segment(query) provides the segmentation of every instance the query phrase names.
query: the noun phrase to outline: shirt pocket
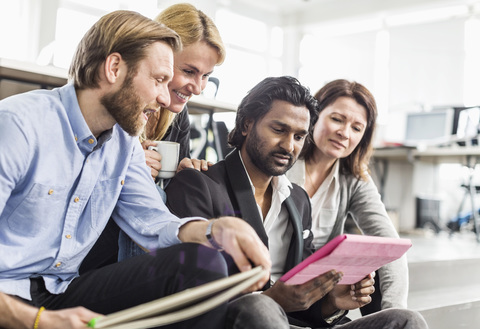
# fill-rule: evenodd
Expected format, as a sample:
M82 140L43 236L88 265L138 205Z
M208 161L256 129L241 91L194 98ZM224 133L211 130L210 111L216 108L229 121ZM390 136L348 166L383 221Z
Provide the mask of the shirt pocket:
M121 191L124 184L124 176L100 181L94 187L91 197L91 213L93 220L91 221L93 229L100 232L103 231L107 221L110 217L117 203Z
M24 236L33 237L47 229L52 229L52 225L57 225L60 230L63 226L63 219L66 208L67 190L67 186L60 186L44 185L36 182L32 187L30 191L19 204L8 218L7 221L8 225L11 230Z
M313 223L312 228L314 236L314 242L315 246L321 245L325 244L332 231L336 221L338 209L329 209L321 208L318 216L316 217Z

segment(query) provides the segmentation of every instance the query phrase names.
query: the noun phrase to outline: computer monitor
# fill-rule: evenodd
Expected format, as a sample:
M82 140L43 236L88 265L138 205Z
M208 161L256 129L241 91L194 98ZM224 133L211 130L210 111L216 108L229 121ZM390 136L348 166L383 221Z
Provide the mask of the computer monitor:
M452 131L454 115L454 109L452 108L443 109L427 112L408 113L406 120L406 130L404 144L408 146L440 145L451 141L452 137Z

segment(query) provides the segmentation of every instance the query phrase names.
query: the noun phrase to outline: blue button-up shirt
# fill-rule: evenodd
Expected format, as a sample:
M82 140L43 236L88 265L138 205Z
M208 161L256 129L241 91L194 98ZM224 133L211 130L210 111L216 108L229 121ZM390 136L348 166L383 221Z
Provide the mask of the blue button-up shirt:
M193 218L180 219L170 213L162 201L145 164L144 152L137 138L130 136L117 125L96 138L89 129L80 110L73 85L70 84L52 91L41 90L11 97L0 102L0 291L30 300L30 277L40 276L44 278L47 289L54 294L62 293L77 275L80 264L99 236L111 216L121 228L138 243L149 249L168 246L180 242L177 236L179 227Z

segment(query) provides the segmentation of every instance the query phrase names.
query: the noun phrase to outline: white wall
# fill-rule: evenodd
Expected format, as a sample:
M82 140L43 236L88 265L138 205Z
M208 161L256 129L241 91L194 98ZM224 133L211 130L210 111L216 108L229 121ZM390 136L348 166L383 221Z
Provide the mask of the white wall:
M411 103L422 103L428 105L440 105L463 104L464 64L465 57L464 42L464 29L465 19L454 19L450 20L419 25L390 28L390 42L391 46L390 53L390 105L394 107Z

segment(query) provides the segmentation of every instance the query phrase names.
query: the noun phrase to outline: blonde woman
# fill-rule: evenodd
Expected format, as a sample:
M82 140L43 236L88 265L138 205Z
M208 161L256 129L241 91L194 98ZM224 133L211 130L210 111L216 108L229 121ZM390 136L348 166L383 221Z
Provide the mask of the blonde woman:
M184 48L174 55L174 77L169 86L171 102L169 108L163 108L148 120L142 143L145 153L147 164L151 169L152 178L156 178L161 167L161 156L156 152L147 149L156 140L168 140L180 143L180 161L179 169L190 167L207 169L207 162L190 158L190 149L189 145L190 135L190 125L186 106L189 99L194 95L199 95L206 86L209 77L215 66L222 64L225 58L225 49L220 34L213 21L201 11L190 4L184 3L170 6L159 14L155 20L164 24L179 34Z
M199 95L206 86L209 77L216 65L220 65L225 60L225 49L218 30L210 18L191 4L182 3L173 5L161 12L155 19L175 31L179 35L183 45L182 50L174 54L174 75L169 87L171 101L169 106L150 116L147 122L145 131L141 139L145 152L146 162L151 171L152 179L156 178L161 167L161 156L156 151L148 150L148 146L153 146L155 140L166 140L180 143L180 162L178 170L186 168L194 168L198 170L208 170L208 163L204 160L190 159L190 124L186 107L188 100L194 95ZM145 252L124 233L120 231L118 260L122 260ZM165 201L165 194L161 187L157 188Z

